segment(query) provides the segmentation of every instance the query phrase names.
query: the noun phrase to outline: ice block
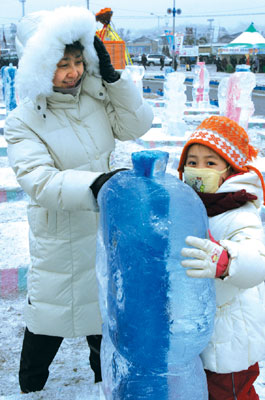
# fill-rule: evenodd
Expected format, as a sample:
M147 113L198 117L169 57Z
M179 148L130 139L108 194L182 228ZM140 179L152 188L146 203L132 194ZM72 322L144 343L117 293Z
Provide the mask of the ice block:
M132 154L133 170L123 171L116 174L103 186L99 193L98 200L100 211L100 220L97 247L97 275L99 284L100 304L103 322L103 336L101 356L104 392L107 400L143 399L148 400L208 400L208 394L205 374L199 355L206 346L212 333L215 310L215 296L214 281L210 279L196 279L188 277L180 264L181 258L180 251L185 245L185 236L192 235L204 238L207 236L208 222L205 208L195 191L174 176L165 173L169 153L158 151L140 151Z

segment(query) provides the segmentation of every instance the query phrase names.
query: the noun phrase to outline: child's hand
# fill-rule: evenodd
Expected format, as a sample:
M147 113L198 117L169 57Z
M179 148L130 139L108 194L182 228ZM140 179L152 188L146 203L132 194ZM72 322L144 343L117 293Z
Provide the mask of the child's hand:
M186 268L190 268L186 272L187 276L198 278L212 278L221 277L225 272L227 268L229 261L229 257L227 251L220 245L210 236L211 240L198 238L192 236L188 236L185 240L188 246L193 246L193 248L182 248L181 255L185 257L191 257L194 259L187 259L182 261L181 265Z

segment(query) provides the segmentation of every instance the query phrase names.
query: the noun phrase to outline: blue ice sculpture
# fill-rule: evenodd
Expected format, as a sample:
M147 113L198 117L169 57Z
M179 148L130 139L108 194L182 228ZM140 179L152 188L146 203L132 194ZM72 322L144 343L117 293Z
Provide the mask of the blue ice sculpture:
M185 236L192 235L203 238L207 236L208 223L205 207L193 189L175 177L165 173L169 154L161 151L140 151L132 154L133 169L117 173L102 187L98 199L100 211L100 220L97 247L97 276L99 285L100 305L103 322L103 337L101 354L104 392L107 400L208 400L206 377L199 355L206 346L212 333L215 310L215 296L214 281L210 279L196 279L188 277L180 264L181 258L180 251L185 245Z
M2 94L4 100L5 94L4 79L4 71L7 66L3 66L0 71L1 71L2 87Z
M6 112L7 114L15 108L16 108L17 104L16 100L15 83L15 79L17 68L12 65L14 64L10 63L8 67L7 65L3 70L3 76L2 80L3 84L3 91L4 99L6 107Z

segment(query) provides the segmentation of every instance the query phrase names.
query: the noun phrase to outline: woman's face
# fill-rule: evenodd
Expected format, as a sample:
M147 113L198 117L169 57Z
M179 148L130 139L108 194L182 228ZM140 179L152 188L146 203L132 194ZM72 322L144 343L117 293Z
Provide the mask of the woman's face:
M60 88L70 88L75 87L78 82L81 78L84 71L84 66L82 53L79 51L75 51L77 52L65 53L62 59L58 62L56 71L55 72L53 80L53 85Z

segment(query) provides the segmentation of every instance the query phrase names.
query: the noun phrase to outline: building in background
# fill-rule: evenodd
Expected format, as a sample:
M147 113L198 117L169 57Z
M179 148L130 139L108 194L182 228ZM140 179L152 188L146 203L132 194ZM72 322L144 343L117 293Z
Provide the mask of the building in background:
M146 36L142 36L140 37L135 39L127 42L127 47L130 54L136 55L140 55L144 53L146 54L153 53L160 53L159 48L159 38L155 39L152 39Z
M6 24L0 25L0 68L4 65L9 65L9 63L12 63L13 65L17 65L18 61L15 45L15 38L17 29L15 24L11 23L12 24Z

